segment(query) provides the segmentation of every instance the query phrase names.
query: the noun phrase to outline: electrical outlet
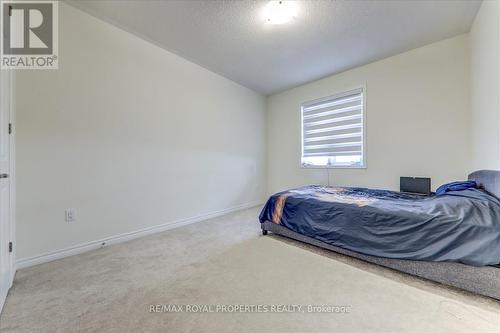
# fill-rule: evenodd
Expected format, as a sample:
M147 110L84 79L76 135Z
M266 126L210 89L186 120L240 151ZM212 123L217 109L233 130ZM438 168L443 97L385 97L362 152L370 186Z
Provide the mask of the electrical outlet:
M72 222L76 221L76 210L71 208L65 211L65 218L66 222Z

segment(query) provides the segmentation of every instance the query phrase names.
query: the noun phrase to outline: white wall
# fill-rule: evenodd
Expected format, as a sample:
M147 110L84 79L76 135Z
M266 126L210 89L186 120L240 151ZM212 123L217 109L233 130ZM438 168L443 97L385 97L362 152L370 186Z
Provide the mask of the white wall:
M423 47L291 89L268 98L268 192L274 192L291 187L312 183L325 184L327 180L325 169L300 169L300 103L328 96L366 83L367 148L367 169L331 169L332 182L337 185L364 186L379 188L399 189L399 176L431 176L434 188L444 182L464 179L471 170L469 71L468 46L468 35L463 35Z
M500 170L500 1L483 1L475 20L470 33L471 75L472 128L474 169L491 169Z
M24 258L102 238L243 205L263 202L265 191L266 152L265 97L65 4L60 3L60 70L32 71L19 71L17 79L17 155L18 167L17 258ZM78 221L70 224L64 221L65 208L76 208Z

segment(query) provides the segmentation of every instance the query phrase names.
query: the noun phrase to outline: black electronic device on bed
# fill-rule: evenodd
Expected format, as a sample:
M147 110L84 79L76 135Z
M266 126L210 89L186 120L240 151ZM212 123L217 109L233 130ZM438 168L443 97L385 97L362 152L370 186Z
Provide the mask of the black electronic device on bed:
M400 177L400 192L404 192L425 195L431 195L431 179L422 177Z

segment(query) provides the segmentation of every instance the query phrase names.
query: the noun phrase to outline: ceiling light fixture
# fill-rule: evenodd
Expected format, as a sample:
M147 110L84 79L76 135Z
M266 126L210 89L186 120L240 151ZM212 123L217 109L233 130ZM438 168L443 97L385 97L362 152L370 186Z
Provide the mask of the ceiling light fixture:
M263 12L263 17L265 21L271 24L284 24L289 22L293 19L297 17L298 11L298 1L272 0L264 7Z

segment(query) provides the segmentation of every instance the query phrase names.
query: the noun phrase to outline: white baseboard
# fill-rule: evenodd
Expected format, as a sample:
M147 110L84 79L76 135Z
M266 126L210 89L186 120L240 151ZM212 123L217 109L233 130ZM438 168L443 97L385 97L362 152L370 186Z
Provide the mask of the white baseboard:
M63 258L97 249L107 246L146 236L194 223L217 217L241 210L263 205L261 202L251 202L210 213L204 214L189 218L170 222L118 235L112 236L97 240L80 244L66 248L31 257L16 259L16 270L29 267Z

